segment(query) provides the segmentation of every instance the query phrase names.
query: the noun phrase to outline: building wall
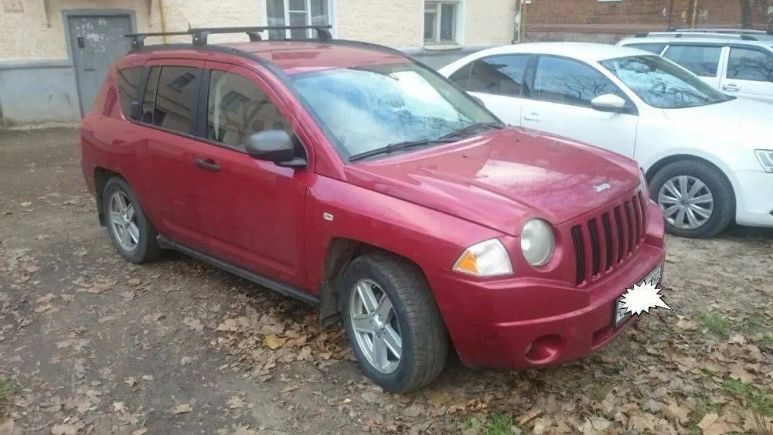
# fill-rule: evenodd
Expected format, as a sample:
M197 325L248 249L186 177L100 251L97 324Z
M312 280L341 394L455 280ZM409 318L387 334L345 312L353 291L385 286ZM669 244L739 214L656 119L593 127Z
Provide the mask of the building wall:
M265 0L23 0L0 3L0 86L0 127L52 122L76 122L80 117L75 72L71 54L67 45L66 24L63 19L63 11L82 10L118 10L131 11L136 29L141 32L175 31L193 27L266 25ZM403 49L432 66L439 67L474 49L507 43L513 39L516 0L459 0L460 17L457 21L458 46L427 49L422 47L424 0L334 0L332 18L336 37L367 41ZM209 40L214 43L246 39L245 35L212 35ZM189 42L190 37L167 37L164 42ZM148 39L149 44L161 42L162 38Z
M615 42L623 37L639 32L669 29L669 13L671 16L670 27L688 27L691 0L674 0L671 11L671 0L630 0L610 1L588 0L572 0L572 8L566 8L566 0L532 0L531 4L525 5L526 13L526 25L528 40L584 40L610 42ZM738 0L699 0L696 15L696 27L741 27L741 12ZM752 19L755 27L763 29L767 27L768 19L768 5L773 6L773 0L755 0Z

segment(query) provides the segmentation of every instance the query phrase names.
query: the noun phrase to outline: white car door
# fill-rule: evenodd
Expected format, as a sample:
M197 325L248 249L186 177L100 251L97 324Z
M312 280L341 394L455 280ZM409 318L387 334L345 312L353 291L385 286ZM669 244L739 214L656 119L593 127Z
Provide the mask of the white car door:
M723 75L721 85L721 91L731 95L773 102L773 52L762 48L730 46L727 64L727 69Z
M639 119L634 105L622 91L604 75L589 65L572 59L550 56L539 56L530 97L524 105L522 115L522 126L566 137L606 149L630 157L634 156L637 126ZM591 100L599 96L613 93L626 101L626 107L620 112L607 112L597 110L591 107Z
M520 127L522 106L525 101L522 96L524 79L528 63L532 56L523 54L509 54L507 55L496 55L474 60L450 75L449 79L472 95L481 100L485 106L507 124Z

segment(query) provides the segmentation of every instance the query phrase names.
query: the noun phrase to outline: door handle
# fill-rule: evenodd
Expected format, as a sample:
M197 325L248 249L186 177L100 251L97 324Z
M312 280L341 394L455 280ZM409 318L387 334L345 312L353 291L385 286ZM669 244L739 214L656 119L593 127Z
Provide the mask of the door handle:
M203 169L211 171L219 171L221 168L219 164L214 160L210 158L205 159L196 159L195 162L197 166Z
M524 120L534 122L538 122L540 121L540 117L539 113L533 113L535 112L524 115Z
M726 84L723 86L723 90L727 91L734 92L740 91L740 86L736 84L728 83L730 84Z

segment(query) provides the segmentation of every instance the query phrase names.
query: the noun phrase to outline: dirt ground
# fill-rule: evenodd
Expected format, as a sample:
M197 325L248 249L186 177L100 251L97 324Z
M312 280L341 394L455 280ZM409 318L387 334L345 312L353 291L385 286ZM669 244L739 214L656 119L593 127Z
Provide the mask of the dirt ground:
M713 241L669 238L664 295L672 310L654 309L603 350L580 361L543 371L505 372L466 369L452 356L440 380L423 390L403 397L384 393L360 375L339 326L320 330L313 309L175 253L151 265L135 266L120 260L97 221L92 197L86 192L80 172L76 129L57 129L22 132L0 132L0 433L254 434L259 433L463 432L468 433L694 433L761 432L773 430L773 231L735 227Z

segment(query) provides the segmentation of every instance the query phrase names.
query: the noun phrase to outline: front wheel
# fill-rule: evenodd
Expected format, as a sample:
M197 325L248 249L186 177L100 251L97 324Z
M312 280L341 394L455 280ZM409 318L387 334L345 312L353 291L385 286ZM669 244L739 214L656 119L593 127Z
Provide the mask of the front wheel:
M342 278L342 308L344 324L350 344L364 374L387 391L398 393L405 393L431 383L442 372L448 353L448 338L442 319L422 273L414 264L390 254L378 252L359 257L348 266Z
M703 238L712 237L726 228L732 221L735 209L734 195L730 184L717 169L702 162L690 160L684 160L668 164L657 172L650 182L650 191L653 199L661 207L666 223L666 228L670 233L684 237Z

